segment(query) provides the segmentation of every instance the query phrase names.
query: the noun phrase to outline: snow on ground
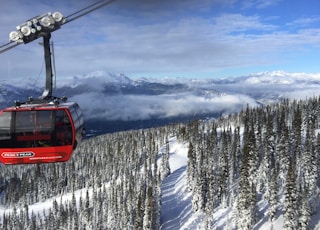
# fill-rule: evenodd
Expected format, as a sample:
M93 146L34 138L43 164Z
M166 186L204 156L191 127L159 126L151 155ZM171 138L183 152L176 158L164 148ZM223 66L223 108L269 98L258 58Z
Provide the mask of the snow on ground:
M177 141L176 137L171 137L171 139L169 141L169 145L170 157L169 161L170 167L172 173L178 169L179 169L182 167L187 166L188 158L187 160L188 148L188 144L182 144Z
M184 144L178 143L175 137L170 139L170 143L169 147L170 153L169 165L170 165L171 174L165 178L162 184L161 212L160 223L161 221L161 229L163 230L168 229L172 230L177 229L196 229L203 215L193 215L192 210L191 200L192 198L191 193L187 191L186 186L186 177L188 145Z
M169 230L196 229L207 229L204 225L204 214L200 212L192 212L192 193L187 191L187 182L186 178L187 172L187 162L188 144L179 143L175 137L174 137L169 140L169 146L170 154L169 163L171 171L171 174L166 177L162 183L161 214L160 221L162 230L171 229ZM256 224L252 230L256 230L283 229L284 218L280 209L274 222L270 222L267 213L268 205L266 201L260 200L258 204L259 216L260 220ZM224 229L236 229L235 226L232 207L224 207L220 206L214 210L211 221L211 229L223 230ZM320 204L316 215L312 216L310 225L311 229L320 230Z
M188 144L184 143L184 144L178 142L175 138L171 138L169 147L170 153L169 163L171 172L164 180L162 184L161 213L160 221L161 225L161 230L200 229L206 229L204 225L204 214L200 212L192 212L192 196L191 192L187 191L187 181L186 177L187 173L187 162ZM229 227L228 223L232 217L232 208L222 208L218 207L213 214L212 223L213 229L224 229Z
M52 209L54 200L55 201L65 203L70 203L72 200L73 195L70 191L70 193L62 194L58 196L53 197L41 202L38 202L28 206L29 217L31 218L32 213L36 215L39 214L43 215L44 214L48 215L50 209ZM88 189L84 188L82 189L76 190L74 193L75 201L76 199L77 208L79 208L79 202L80 198L84 199L86 195L87 189L88 191L89 198L91 198L93 194L93 189L91 188ZM6 208L2 206L0 206L0 216L13 212L13 208ZM108 187L111 183L107 183L104 187ZM20 209L21 208L17 208L17 213L19 213Z
M182 222L184 217L188 219L192 213L191 200L191 194L185 193L181 188L185 187L180 185L185 182L186 169L185 171L186 166L182 166L181 168L176 170L166 178L163 182L162 188L161 211L161 219L160 217L161 225L161 229L179 229L183 223Z
M175 137L170 137L169 144L170 155L169 162L171 174L166 177L162 183L161 214L160 220L161 224L161 230L196 229L206 229L204 225L204 214L200 212L193 213L192 208L192 196L191 192L187 191L187 181L186 177L187 173L187 163L188 143L179 143ZM217 207L213 213L211 221L211 228L219 230L226 229L234 229L234 220L232 216L232 207ZM284 220L281 212L279 210L276 220L272 223L268 221L268 217L266 216L267 204L264 200L259 201L259 215L260 219L253 229L258 230L282 229ZM68 193L57 197L54 197L43 202L36 203L28 207L30 214L45 213L53 206L53 200L60 202L60 198L64 202L71 202L72 198L72 193ZM320 204L316 213L311 219L311 229L320 229ZM86 189L81 189L74 192L77 204L81 196L83 199L86 194ZM0 207L0 215L7 214L13 211L13 209L5 209L4 207ZM90 198L92 195L92 188L88 188L89 196Z

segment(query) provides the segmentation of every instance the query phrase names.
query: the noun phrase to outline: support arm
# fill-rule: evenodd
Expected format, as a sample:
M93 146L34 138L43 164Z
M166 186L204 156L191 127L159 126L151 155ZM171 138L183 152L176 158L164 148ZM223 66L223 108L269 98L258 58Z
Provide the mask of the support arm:
M43 93L41 97L43 99L49 99L52 97L53 85L53 76L51 54L50 45L50 41L51 35L52 34L48 33L43 36L43 39L44 53L46 72L46 79L45 88Z

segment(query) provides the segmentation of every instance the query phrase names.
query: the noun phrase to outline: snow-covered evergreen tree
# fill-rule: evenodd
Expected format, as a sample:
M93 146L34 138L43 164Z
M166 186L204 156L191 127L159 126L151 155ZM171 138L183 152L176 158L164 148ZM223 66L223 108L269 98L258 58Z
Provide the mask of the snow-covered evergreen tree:
M250 167L251 169L250 160L252 147L254 144L254 138L250 138L250 134L248 134L246 143L244 144L243 151L242 164L238 187L238 197L237 201L236 212L237 227L242 230L251 229L254 225L256 220L255 219L256 212L255 205L255 192L253 193L254 188L254 183L250 179Z
M187 174L187 187L189 191L192 191L194 188L195 183L197 174L196 168L196 164L195 151L193 144L190 142L189 141L188 157Z
M270 221L274 221L276 217L276 215L278 208L278 190L277 179L277 175L274 168L271 171L271 180L269 190L269 201L268 199L269 205L268 213Z
M293 165L291 158L290 157L289 164L289 165L287 177L285 188L285 198L283 206L284 224L284 229L291 230L298 229L298 222L297 217L298 219L297 212L297 194L296 181L296 177Z

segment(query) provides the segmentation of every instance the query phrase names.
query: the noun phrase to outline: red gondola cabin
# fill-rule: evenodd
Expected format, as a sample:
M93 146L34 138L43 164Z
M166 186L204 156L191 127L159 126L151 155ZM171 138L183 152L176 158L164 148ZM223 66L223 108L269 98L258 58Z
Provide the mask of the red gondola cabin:
M25 104L4 109L0 111L0 161L4 164L26 164L43 163L64 162L69 160L73 151L80 142L82 138L84 130L84 117L77 103L71 102L56 104L52 102L44 104Z

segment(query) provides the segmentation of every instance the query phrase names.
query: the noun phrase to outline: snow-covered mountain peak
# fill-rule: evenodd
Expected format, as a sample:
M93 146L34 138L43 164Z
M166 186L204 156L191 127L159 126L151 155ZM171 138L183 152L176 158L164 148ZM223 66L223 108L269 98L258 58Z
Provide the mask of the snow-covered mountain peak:
M70 86L73 88L80 87L78 86L84 85L88 87L89 88L95 89L99 89L107 84L116 84L120 85L127 84L131 84L132 80L123 74L113 74L102 71L97 71L84 75L79 75L67 78L63 81L62 80L60 84L58 81L58 87Z
M244 83L249 84L279 84L284 85L295 84L301 82L310 82L314 83L315 81L319 81L320 84L320 74L318 73L313 74L311 73L290 73L283 71L272 71L270 72L263 72L252 74L246 77L240 77L244 79Z

